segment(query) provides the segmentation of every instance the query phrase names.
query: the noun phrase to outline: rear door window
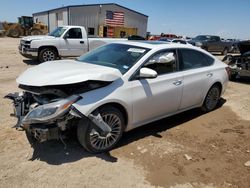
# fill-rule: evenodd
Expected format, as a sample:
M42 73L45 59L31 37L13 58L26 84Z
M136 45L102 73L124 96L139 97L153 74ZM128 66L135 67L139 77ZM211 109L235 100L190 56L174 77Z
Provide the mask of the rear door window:
M199 68L208 66L212 64L213 64L213 58L210 57L198 51L190 49L180 49L180 53L181 59L179 66L180 70L185 70Z

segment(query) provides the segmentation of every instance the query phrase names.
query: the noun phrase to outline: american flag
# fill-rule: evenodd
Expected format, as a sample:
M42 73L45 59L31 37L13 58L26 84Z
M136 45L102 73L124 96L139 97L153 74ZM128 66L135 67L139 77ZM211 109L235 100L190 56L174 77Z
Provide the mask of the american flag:
M124 13L122 12L110 11L106 11L106 18L105 20L107 25L114 26L123 26L124 24Z

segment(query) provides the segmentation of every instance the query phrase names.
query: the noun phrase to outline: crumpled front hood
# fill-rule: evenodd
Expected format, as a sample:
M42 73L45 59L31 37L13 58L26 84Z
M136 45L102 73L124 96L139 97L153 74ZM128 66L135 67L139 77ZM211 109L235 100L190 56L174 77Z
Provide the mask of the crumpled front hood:
M50 61L28 69L17 78L17 83L24 85L35 86L41 86L60 85L77 83L82 82L89 80L108 81L113 81L121 77L122 75L118 69L97 65L80 62L73 60L61 60L57 61Z
M44 35L33 35L35 36L31 36L23 37L22 40L28 41L37 40L52 39L56 38L54 36Z

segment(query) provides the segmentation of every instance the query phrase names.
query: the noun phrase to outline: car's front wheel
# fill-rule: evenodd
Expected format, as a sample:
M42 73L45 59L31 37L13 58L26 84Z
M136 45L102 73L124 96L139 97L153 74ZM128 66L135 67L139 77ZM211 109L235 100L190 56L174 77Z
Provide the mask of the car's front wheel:
M207 94L203 103L202 110L206 112L209 112L215 109L217 106L220 99L220 95L221 91L219 86L217 85L213 85L209 90Z
M120 139L124 130L125 126L125 124L124 117L120 110L114 107L110 106L106 106L93 113L93 114L97 115L99 112L101 116L103 121L107 124L108 124L111 129L112 130L108 133L104 135L99 131L95 129L95 127L92 122L88 119L83 119L79 121L77 128L77 136L80 143L85 149L93 153L99 153L108 151L112 149L117 143Z

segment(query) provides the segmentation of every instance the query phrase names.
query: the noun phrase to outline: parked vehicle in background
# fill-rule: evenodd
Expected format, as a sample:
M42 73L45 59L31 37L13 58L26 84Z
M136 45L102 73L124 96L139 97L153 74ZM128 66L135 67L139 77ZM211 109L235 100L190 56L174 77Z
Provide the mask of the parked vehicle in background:
M158 41L171 42L171 40L170 39L165 37L162 37L158 39Z
M128 35L128 40L147 40L143 37L138 35L130 35L129 37Z
M173 38L178 38L178 36L174 34L166 34L162 33L161 36L162 37L170 38L175 39Z
M159 40L161 38L166 38L171 39L178 38L177 35L171 34L167 34L161 33L161 35L154 35L150 36L148 40Z
M47 62L28 69L17 78L18 86L25 92L6 95L14 101L15 114L18 119L17 128L25 130L28 138L31 142L38 141L44 141L52 139L63 139L69 130L76 130L78 139L84 148L91 152L97 153L107 151L113 148L120 139L124 131L128 131L156 120L194 108L201 107L206 113L215 109L221 96L225 91L228 81L227 66L209 53L199 48L187 45L172 43L143 41L139 42L128 41L108 44L91 51L75 60L63 60Z
M228 51L231 53L240 53L238 45L240 41L241 40L233 39L226 39L226 43L227 42L231 43L231 49Z
M0 37L6 36L5 35L5 30L3 26L3 24L4 23L0 22Z
M163 37L158 40L161 41L176 43L185 44L190 44L188 42L180 38L173 38L175 39Z
M250 41L242 41L238 43L239 50L241 55L228 55L223 58L223 61L227 63L229 67L230 71L230 72L229 76L230 80L234 80L238 78L245 77L249 77L250 79Z
M58 59L61 57L78 57L83 54L102 45L119 40L121 41L126 39L101 38L88 38L85 28L81 26L63 26L57 28L53 31L47 35L39 36L31 36L25 37L21 39L19 47L19 51L24 57L34 59L38 59L40 62L51 61Z
M158 40L162 37L159 35L152 35L147 39L149 40L156 41L154 40Z
M189 43L195 46L200 47L203 49L204 49L209 52L220 52L224 55L226 55L230 50L232 46L233 45L229 42L225 42L221 40L219 36L207 35L199 35L192 39L193 40L188 41Z
M48 29L47 25L44 24L39 22L40 23L34 23L33 18L34 17L26 16L20 16L22 17L18 17L18 23L12 23L2 22L3 27L5 31L5 35L9 37L14 37L16 38L20 36L37 35L44 35L48 33Z

